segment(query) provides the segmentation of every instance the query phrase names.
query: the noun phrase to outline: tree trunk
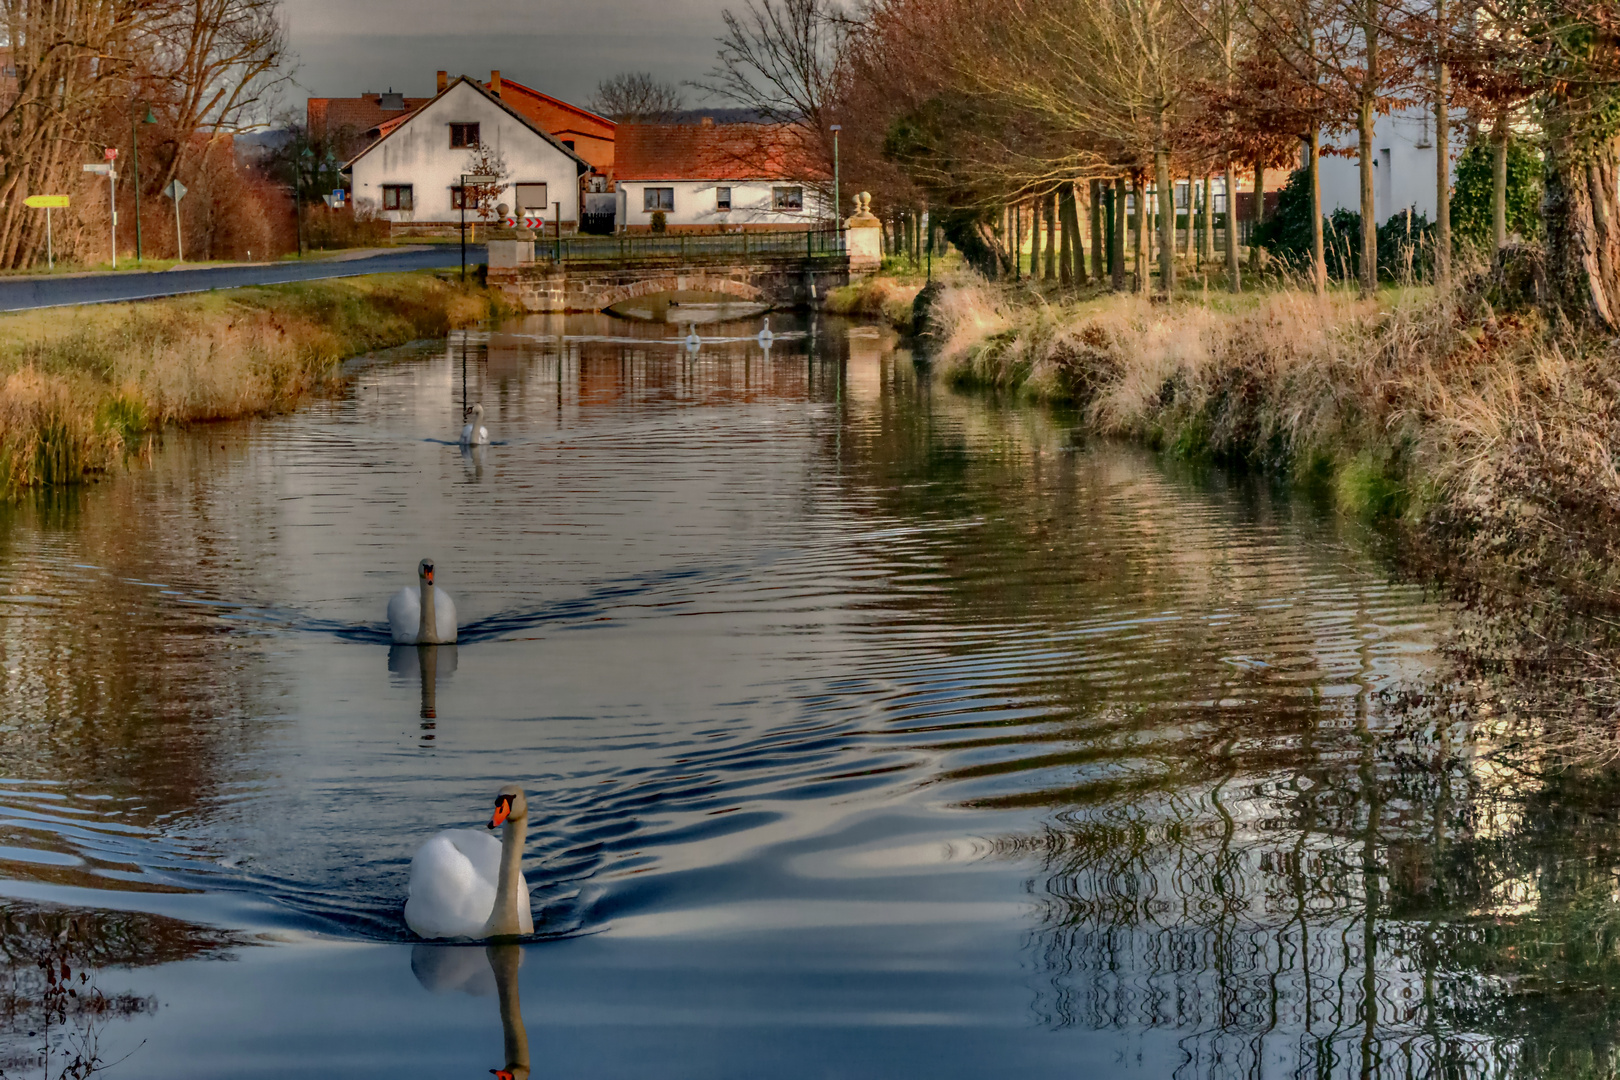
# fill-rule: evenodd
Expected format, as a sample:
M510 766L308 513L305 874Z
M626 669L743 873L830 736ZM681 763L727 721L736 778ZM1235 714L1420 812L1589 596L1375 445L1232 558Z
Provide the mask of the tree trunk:
M1254 203L1251 209L1251 228L1254 232L1251 236L1250 253L1251 271L1257 273L1261 268L1262 247L1258 241L1258 233L1265 219L1265 180L1266 168L1263 162L1257 159L1254 169Z
M1185 257L1190 265L1194 262L1195 256L1196 226L1196 179L1189 173L1188 178L1188 196L1186 212L1187 227L1185 245Z
M1073 182L1063 184L1060 191L1059 215L1062 228L1062 248L1060 254L1060 274L1062 286L1068 288L1086 283L1086 276L1083 248L1080 241L1078 221L1078 211Z
M1507 157L1511 135L1508 123L1508 110L1503 109L1498 114L1493 125L1492 134L1493 183L1491 208L1492 212L1492 228L1494 247L1498 250L1507 245L1507 218L1506 209L1507 187Z
M1175 247L1175 234L1176 220L1173 182L1170 171L1170 155L1168 147L1161 147L1155 151L1155 180L1159 193L1159 238L1160 288L1166 297L1173 297L1176 286Z
M1101 180L1092 179L1089 186L1089 228L1091 243L1091 274L1100 284L1106 273L1106 255L1103 238L1103 200L1102 196L1103 184Z
M1135 292L1144 296L1149 292L1151 274L1147 260L1146 227L1146 187L1144 172L1139 169L1132 173L1132 182L1135 199L1136 211L1132 221L1133 245L1135 260Z
M1203 200L1201 258L1204 262L1213 260L1214 248L1213 187L1212 174L1206 173L1203 179Z
M1450 284L1451 276L1451 244L1449 161L1449 118L1448 114L1449 74L1443 51L1437 58L1435 84L1434 88L1435 146L1437 161L1437 201L1435 267L1436 284L1443 288ZM1445 0L1437 0L1437 17L1443 34L1445 23Z
M1365 46L1366 68L1360 87L1358 119L1360 230L1360 292L1364 298L1374 296L1378 287L1376 197L1374 143L1377 97L1380 76L1379 67L1378 0L1364 0L1362 30Z
M1226 196L1226 210L1224 218L1224 248L1230 291L1234 293L1242 292L1241 271L1238 252L1237 219L1236 207L1237 189L1236 172L1231 155L1227 154L1225 161L1224 180Z
M1547 153L1543 212L1547 233L1549 299L1576 325L1593 325L1609 331L1620 329L1620 210L1615 187L1620 173L1620 143L1613 139L1593 148L1580 147L1564 125L1569 121L1556 113L1571 105L1563 100L1554 106Z
M1327 279L1325 257L1319 159L1320 145L1320 130L1313 127L1304 141L1307 164L1307 176L1310 194L1312 251L1311 273L1314 292L1325 295Z
M1057 193L1053 191L1043 198L1046 221L1046 247L1042 278L1049 283L1058 280L1057 261L1058 231Z
M1117 292L1125 290L1125 253L1126 201L1127 182L1125 176L1119 176L1114 179L1113 198L1113 234L1111 242L1112 276L1112 288Z

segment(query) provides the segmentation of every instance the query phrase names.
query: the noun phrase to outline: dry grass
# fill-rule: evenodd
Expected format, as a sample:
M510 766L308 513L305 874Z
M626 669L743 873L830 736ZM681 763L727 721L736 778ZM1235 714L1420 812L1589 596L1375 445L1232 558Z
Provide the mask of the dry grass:
M1547 328L1534 313L1499 314L1475 291L1402 290L1365 302L1343 292L1320 298L1299 289L1165 305L1119 295L1059 306L1036 305L989 285L958 285L941 296L931 315L936 368L946 380L1076 404L1091 432L1142 440L1176 454L1260 468L1321 489L1347 512L1378 514L1390 521L1409 565L1446 582L1471 613L1450 646L1455 662L1445 712L1484 718L1496 744L1532 749L1544 761L1590 765L1620 762L1620 469L1620 344Z
M30 487L76 482L120 466L128 453L141 451L151 434L168 424L222 420L289 409L337 383L340 361L363 351L436 335L489 316L488 294L458 287L425 274L402 274L238 290L145 303L51 310L0 316L0 495L11 497Z
M890 276L874 275L852 285L841 287L829 293L825 303L825 311L840 315L863 315L881 317L898 330L909 333L913 327L913 302L925 283L921 280L900 280Z

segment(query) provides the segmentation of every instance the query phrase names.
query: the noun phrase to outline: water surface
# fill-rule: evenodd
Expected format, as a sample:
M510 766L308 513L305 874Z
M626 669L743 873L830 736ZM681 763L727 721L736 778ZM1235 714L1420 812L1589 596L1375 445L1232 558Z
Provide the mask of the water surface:
M527 1047L538 1076L1537 1075L1610 1069L1616 859L1610 793L1543 785L1475 761L1435 769L1433 746L1386 737L1407 712L1394 694L1432 669L1446 612L1378 564L1361 529L1263 484L1078 439L1064 416L933 388L886 330L778 317L768 352L749 323L708 322L695 355L677 324L534 318L368 358L348 393L294 415L172 433L150 463L90 488L43 496L0 517L0 900L10 994L0 1066L24 1076L48 1038L57 1064L88 1036L123 1076L479 1075ZM438 828L474 826L506 781L528 790L536 936L513 952L414 944L400 917L411 851ZM462 641L429 654L388 647L382 607L427 555L460 608ZM45 1021L39 957L94 972L108 1004ZM453 443L464 401L482 401L495 445L466 453Z

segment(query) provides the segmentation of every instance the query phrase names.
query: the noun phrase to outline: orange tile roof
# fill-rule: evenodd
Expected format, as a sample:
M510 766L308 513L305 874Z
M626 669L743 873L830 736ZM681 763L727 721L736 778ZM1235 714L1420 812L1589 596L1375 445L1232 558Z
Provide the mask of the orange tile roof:
M735 124L661 125L620 124L617 131L614 177L619 181L683 180L826 179L831 171L817 160L815 149L803 145L798 130L784 125Z
M383 109L380 103L382 95L373 94L352 98L310 98L307 104L307 119L309 134L317 138L347 130L351 137L361 137L388 121L401 119L429 102L431 98L403 98L404 109Z

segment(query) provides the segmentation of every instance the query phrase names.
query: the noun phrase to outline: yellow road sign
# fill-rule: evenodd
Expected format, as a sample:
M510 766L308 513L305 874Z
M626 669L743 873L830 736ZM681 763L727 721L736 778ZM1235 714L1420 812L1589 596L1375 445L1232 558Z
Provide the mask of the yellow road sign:
M69 206L69 195L33 195L25 198L25 206L32 208L65 208Z

